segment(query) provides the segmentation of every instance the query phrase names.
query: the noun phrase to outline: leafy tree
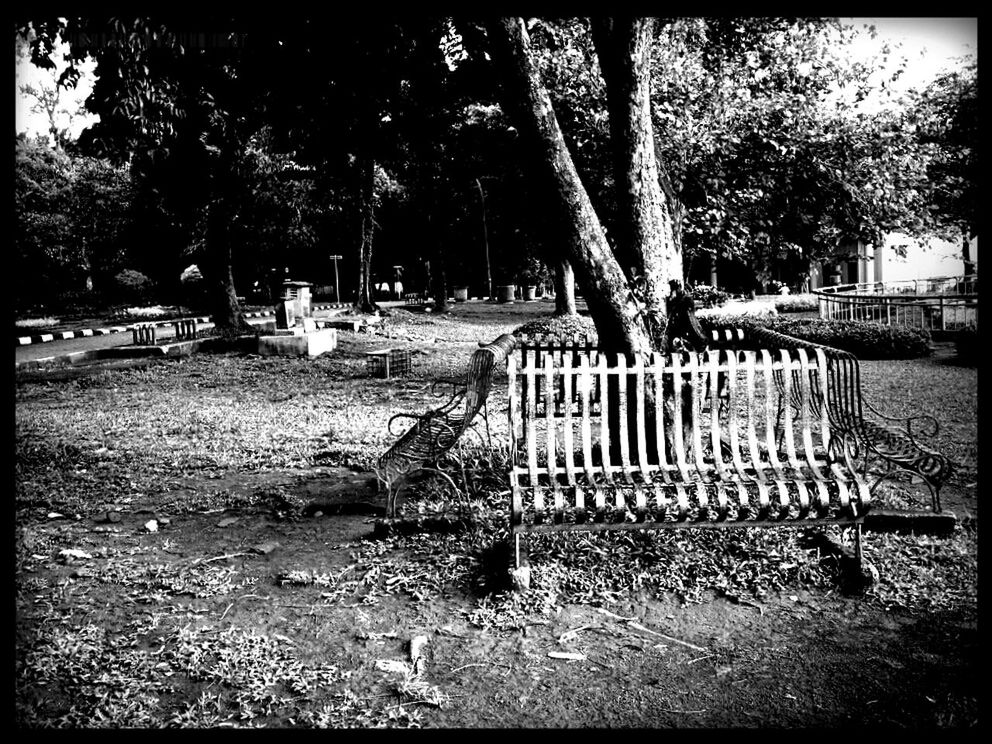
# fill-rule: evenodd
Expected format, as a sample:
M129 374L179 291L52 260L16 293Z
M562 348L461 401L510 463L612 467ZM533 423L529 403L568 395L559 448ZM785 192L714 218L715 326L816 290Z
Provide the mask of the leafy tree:
M664 18L657 24L652 56L652 105L659 183L671 206L674 240L684 249L686 275L717 260L730 261L765 280L785 260L796 274L807 269L810 260L834 255L840 243L857 238L874 243L885 230L918 230L927 210L923 197L926 158L914 137L903 108L868 111L863 104L877 92L872 61L859 61L844 52L857 31L827 19L735 18ZM589 23L580 19L550 22L543 19L529 21L533 56L539 66L575 164L612 244L620 246L624 222L610 164L613 158L610 142L607 84L597 70L601 60L590 40Z
M173 235L192 248L210 291L212 316L218 327L232 332L247 329L234 286L232 270L232 227L238 212L230 197L237 192L239 166L251 136L260 129L251 91L245 88L237 70L242 54L234 26L225 18L198 17L192 35L190 21L164 23L147 18L101 18L37 20L28 25L33 32L32 51L36 64L52 67L55 42L60 36L72 39L70 58L75 62L91 51L97 59L99 79L86 105L100 116L100 122L85 132L80 144L91 152L128 162L138 179L148 187L168 215ZM180 42L180 37L209 39L210 43L187 51ZM78 70L70 65L63 77ZM97 45L88 42L94 37L101 40Z
M100 159L70 154L54 148L46 142L19 137L15 144L15 264L17 275L33 277L33 281L15 286L18 304L37 301L39 295L52 298L95 290L111 291L113 276L124 268L129 259L132 189L127 171Z
M970 254L970 243L979 233L978 106L977 65L973 63L963 69L942 73L923 90L910 92L911 123L916 124L920 141L929 148L932 156L926 168L930 186L926 194L930 208L929 216L932 229L941 237L961 239L965 274L974 273L975 267Z
M654 99L659 142L684 209L683 240L688 260L728 258L751 264L759 279L767 279L773 263L788 259L794 271L802 271L809 261L835 255L841 242L857 239L880 245L882 234L894 229L918 230L926 210L921 196L926 178L923 156L907 124L906 110L891 105L872 110L864 104L880 92L872 78L876 62L857 60L845 52L857 32L830 19L677 19L664 26L655 49ZM899 66L879 83L882 92L904 69Z
M48 69L48 75L40 75L34 83L18 83L18 91L32 101L29 107L30 112L44 116L47 121L49 141L57 149L64 149L72 143L70 131L89 117L77 91L72 90L72 78L63 78L62 74L69 66L63 61ZM30 41L33 37L33 31L28 29L26 35L15 35L15 57L19 72L29 63L30 52ZM80 63L81 68L93 68L93 60L85 60Z

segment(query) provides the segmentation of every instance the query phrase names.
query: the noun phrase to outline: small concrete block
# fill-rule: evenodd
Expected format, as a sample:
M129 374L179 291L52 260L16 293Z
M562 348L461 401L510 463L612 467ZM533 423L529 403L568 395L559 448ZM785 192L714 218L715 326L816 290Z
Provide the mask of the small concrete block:
M514 591L519 592L525 592L529 590L530 586L530 566L523 566L519 568L511 569L511 584Z
M295 320L296 316L295 309L295 303L291 300L282 300L275 307L276 328L282 329L291 328L295 325Z
M957 519L955 514L947 512L884 510L869 511L864 520L864 529L881 532L893 532L901 534L909 534L941 536L952 534L957 524Z
M324 328L347 330L353 332L358 332L365 323L365 321L358 319L334 319L325 321L323 323Z
M335 349L337 345L337 331L333 329L326 329L308 333L303 333L292 335L258 336L258 353L263 356L305 356L311 358Z

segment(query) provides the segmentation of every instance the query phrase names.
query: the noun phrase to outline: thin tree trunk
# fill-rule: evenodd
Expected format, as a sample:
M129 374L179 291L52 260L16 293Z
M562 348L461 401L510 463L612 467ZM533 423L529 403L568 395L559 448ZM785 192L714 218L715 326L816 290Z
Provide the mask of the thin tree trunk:
M555 311L555 316L575 316L577 313L575 301L575 289L574 272L568 260L562 259L555 264L554 277L555 299L556 306Z
M963 232L962 257L964 268L964 276L972 275L975 271L975 265L971 258L970 239L969 231L966 227Z
M444 266L444 251L439 247L435 255L435 261L431 264L437 267L432 273L432 291L434 302L434 310L437 312L446 312L449 307L447 296L448 295L446 278L446 272Z
M379 310L372 293L371 266L374 230L374 185L375 163L371 157L362 156L358 165L359 171L359 195L361 215L360 240L360 253L358 287L354 304L355 310L362 313L372 313Z
M568 231L565 256L570 262L581 285L604 350L628 353L647 352L654 348L644 315L630 290L624 272L614 256L597 215L582 184L564 140L549 97L529 50L529 40L522 18L501 18L486 24L494 58L499 66L505 103L520 130L524 145L533 153L532 161L542 177L548 180L564 219L562 223Z
M217 198L208 207L206 234L206 258L203 269L203 275L207 289L207 300L211 313L212 322L221 333L227 335L249 332L253 330L245 319L238 300L232 272L232 248L229 229L230 221L229 209L223 198Z

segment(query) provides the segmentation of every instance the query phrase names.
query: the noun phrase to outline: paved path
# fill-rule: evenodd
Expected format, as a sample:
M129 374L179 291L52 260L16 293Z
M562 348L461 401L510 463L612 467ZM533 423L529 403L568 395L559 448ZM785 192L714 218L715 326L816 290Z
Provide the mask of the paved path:
M133 345L133 337L130 331L100 336L84 337L69 339L58 339L48 342L16 347L15 356L15 363L40 360L67 355L77 352ZM163 326L156 329L156 338L160 340L174 338L175 332L171 326ZM248 319L249 324L255 325L273 321L271 318ZM200 323L197 327L200 332L213 327L213 323Z
M61 339L15 347L15 363L43 360L79 352L131 345L133 341L131 330L106 335ZM329 318L345 312L346 308L316 309L313 314L316 319ZM156 339L173 339L175 332L170 322L156 328ZM273 316L247 318L247 322L253 325L258 325L273 322ZM393 302L387 301L378 303L381 307L402 306L403 302ZM198 323L197 329L202 331L213 327L213 323Z

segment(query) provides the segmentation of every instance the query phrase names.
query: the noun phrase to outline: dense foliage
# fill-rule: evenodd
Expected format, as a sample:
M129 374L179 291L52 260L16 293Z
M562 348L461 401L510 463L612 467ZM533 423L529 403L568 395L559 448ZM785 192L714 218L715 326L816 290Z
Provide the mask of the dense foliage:
M59 298L78 301L94 291L113 289L113 279L136 254L134 243L136 228L131 211L133 191L127 171L103 160L58 150L41 141L17 138L15 145L15 176L14 275L22 278L12 286L14 307L36 306Z
M214 276L210 245L223 260L228 248L237 295L262 295L276 272L331 284L337 253L348 295L363 260L372 279L392 280L399 264L408 289L427 290L432 277L482 293L492 284L543 282L562 244L563 227L541 190L528 178L516 131L502 110L482 28L461 18L381 19L331 30L309 18L299 23L260 22L253 18L205 18L196 23L225 44L182 46L189 25L159 20L91 17L20 24L37 64L58 70L59 83L71 84L86 53L95 55L99 79L86 106L101 119L82 136L90 179L122 191L128 179L110 163L130 163L131 191L113 202L134 204L92 227L67 214L37 217L46 208L23 196L42 160L51 171L62 154L18 156L18 212L24 215L16 240L20 263L56 294L85 283L85 251L107 255L107 233L140 227L142 252L128 265L174 293L181 270L194 260ZM651 92L656 147L665 192L671 196L688 282L709 282L716 268L721 289L744 293L777 279L800 285L811 260L844 258L842 247L857 239L878 245L883 233L977 235L977 75L974 67L948 73L901 101L886 98L885 83L871 79L876 66L847 53L856 31L829 19L741 18L679 18L659 21L652 51ZM605 87L587 19L529 19L532 47L572 156L611 240L618 232ZM57 233L75 219L72 232L91 247L54 248ZM68 67L52 60L60 33L75 40ZM110 40L100 46L80 44L87 31ZM107 277L125 267L107 258ZM99 291L102 267L94 265L92 282ZM98 214L82 205L75 214ZM866 107L873 96L885 105Z

